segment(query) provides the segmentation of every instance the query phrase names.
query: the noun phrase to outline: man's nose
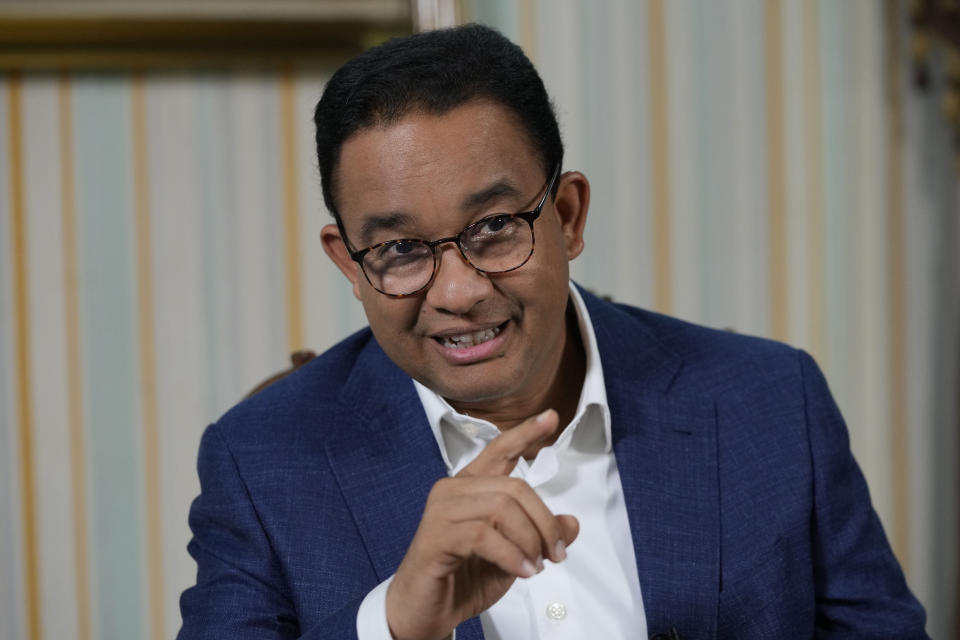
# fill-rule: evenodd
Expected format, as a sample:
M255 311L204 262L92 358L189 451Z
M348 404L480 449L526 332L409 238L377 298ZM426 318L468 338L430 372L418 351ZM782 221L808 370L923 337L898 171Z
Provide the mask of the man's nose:
M437 309L458 315L466 314L479 302L485 299L493 289L489 278L469 264L454 243L441 245L436 249L439 253L437 269L434 279L427 291L426 302Z

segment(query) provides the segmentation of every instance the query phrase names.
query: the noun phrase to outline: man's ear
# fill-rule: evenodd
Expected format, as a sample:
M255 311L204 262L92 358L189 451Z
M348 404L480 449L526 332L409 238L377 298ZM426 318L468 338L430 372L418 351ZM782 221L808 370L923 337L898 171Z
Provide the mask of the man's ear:
M561 175L558 184L554 206L562 231L569 260L573 260L582 252L584 245L583 237L589 204L590 194L590 186L586 176L577 171L570 171Z
M352 284L355 297L360 300L360 288L363 277L360 267L350 256L337 224L329 224L322 227L320 235L321 243L325 252Z

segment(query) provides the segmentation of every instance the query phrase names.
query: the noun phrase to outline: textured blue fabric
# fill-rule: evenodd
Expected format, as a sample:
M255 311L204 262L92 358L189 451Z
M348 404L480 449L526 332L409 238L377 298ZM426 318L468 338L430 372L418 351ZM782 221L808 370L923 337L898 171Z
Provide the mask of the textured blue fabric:
M870 503L866 484L850 452L846 429L819 371L808 355L774 342L707 329L634 308L607 303L583 293L596 331L612 417L614 448L625 496L650 634L675 628L684 640L714 638L926 638L924 612L907 587ZM447 472L411 380L388 359L367 329L355 334L281 382L235 407L205 432L198 460L202 492L190 509L191 552L198 564L197 584L182 595L182 639L355 638L357 608L366 593L396 570L414 533L431 485ZM458 640L481 640L481 625L473 618L458 628Z

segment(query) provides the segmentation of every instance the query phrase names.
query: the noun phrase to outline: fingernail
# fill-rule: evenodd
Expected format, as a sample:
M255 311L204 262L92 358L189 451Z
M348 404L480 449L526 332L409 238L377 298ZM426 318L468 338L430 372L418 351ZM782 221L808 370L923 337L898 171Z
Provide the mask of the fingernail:
M536 568L528 559L524 559L521 566L521 576L525 578L531 577L537 573Z
M536 563L536 567L537 573L543 571L544 567L544 563L543 558L542 556L538 556Z
M549 414L551 410L549 409L538 415L536 419L538 423L542 423L546 422L548 418L548 414Z
M557 562L560 562L566 559L567 555L566 552L566 545L562 540L558 540L555 547L554 554Z

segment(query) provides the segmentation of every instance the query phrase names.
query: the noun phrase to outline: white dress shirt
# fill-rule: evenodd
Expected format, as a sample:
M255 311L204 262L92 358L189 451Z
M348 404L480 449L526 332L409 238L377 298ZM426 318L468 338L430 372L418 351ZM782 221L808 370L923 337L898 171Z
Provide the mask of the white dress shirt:
M586 373L575 417L562 431L553 445L543 448L532 462L521 459L511 475L525 480L554 514L573 514L581 523L578 538L569 546L567 559L557 565L545 560L545 570L527 579L517 579L502 598L479 616L486 640L581 640L588 637L610 640L647 638L647 632L633 547L622 488L611 443L610 417L599 354L588 312L578 291L571 283L570 289L587 357ZM451 477L468 465L500 431L492 423L458 413L443 398L415 381L415 385ZM392 640L386 620L386 591L392 577L370 592L359 607L357 626L359 640Z

